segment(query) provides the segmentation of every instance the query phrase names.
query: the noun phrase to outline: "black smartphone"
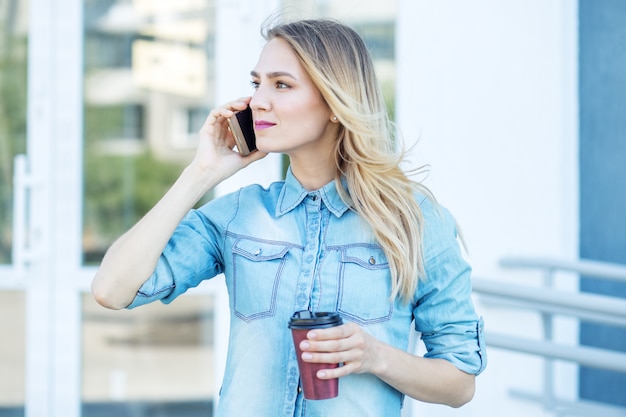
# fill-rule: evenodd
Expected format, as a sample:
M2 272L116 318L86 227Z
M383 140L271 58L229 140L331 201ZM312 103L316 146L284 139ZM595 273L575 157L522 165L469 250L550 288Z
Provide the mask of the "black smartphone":
M238 151L244 156L248 155L256 150L256 140L254 130L252 115L252 110L248 106L245 110L237 112L234 116L228 119L229 128L234 137Z

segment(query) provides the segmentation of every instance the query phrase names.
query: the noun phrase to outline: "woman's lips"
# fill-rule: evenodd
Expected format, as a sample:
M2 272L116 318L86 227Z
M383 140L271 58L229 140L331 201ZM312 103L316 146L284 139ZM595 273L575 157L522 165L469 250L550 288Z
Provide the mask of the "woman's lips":
M274 123L269 122L261 120L259 121L255 121L255 129L258 130L266 129L271 127L275 125Z

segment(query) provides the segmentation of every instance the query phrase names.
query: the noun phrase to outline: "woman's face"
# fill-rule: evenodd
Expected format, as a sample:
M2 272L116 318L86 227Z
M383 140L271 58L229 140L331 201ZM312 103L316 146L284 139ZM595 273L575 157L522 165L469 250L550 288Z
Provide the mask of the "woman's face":
M255 89L250 105L253 111L258 149L265 152L278 152L290 154L292 160L300 156L312 157L314 152L326 158L332 151L336 137L336 129L332 128L330 109L309 76L299 62L291 48L283 39L275 38L267 43L262 51L255 69L251 72L253 85Z

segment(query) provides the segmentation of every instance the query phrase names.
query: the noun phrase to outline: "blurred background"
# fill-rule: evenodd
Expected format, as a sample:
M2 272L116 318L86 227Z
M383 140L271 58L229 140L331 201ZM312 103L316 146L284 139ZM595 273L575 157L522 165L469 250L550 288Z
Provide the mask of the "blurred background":
M468 244L468 259L474 267L476 308L486 321L489 367L478 379L475 401L458 410L406 400L404 416L626 416L626 222L626 41L626 2L619 0L388 0L0 0L0 417L211 416L219 395L228 333L228 303L220 276L168 305L154 304L131 311L112 312L95 305L88 288L96 267L110 243L134 223L162 196L194 154L198 131L209 110L218 104L253 92L248 79L263 44L259 29L268 16L337 18L354 27L369 45L400 138L412 149L406 167L429 165L429 174L422 179L458 219ZM282 178L286 162L275 154L237 174L205 197L205 201L252 182L268 183ZM416 334L415 352L423 349Z

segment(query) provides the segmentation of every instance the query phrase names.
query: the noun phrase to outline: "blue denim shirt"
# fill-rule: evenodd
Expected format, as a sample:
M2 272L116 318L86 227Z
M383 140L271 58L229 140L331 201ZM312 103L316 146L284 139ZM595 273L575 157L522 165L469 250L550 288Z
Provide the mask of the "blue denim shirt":
M373 375L355 374L340 378L338 398L314 401L304 400L300 387L296 355L287 322L294 311L309 309L313 311L339 311L345 321L355 322L376 338L403 350L407 350L412 321L424 341L429 358L444 358L466 373L479 374L486 365L482 321L475 313L471 299L470 268L461 255L453 219L443 207L435 207L430 200L418 195L425 222L424 241L426 280L420 281L412 302L407 304L389 297L391 289L388 263L369 226L342 201L333 181L318 191L308 192L289 171L286 180L274 183L267 189L253 185L214 200L188 214L178 227L164 251L152 276L140 289L130 308L159 299L167 304L187 290L220 273L225 275L231 313L228 355L217 416L291 417L296 416L399 416L404 395Z

